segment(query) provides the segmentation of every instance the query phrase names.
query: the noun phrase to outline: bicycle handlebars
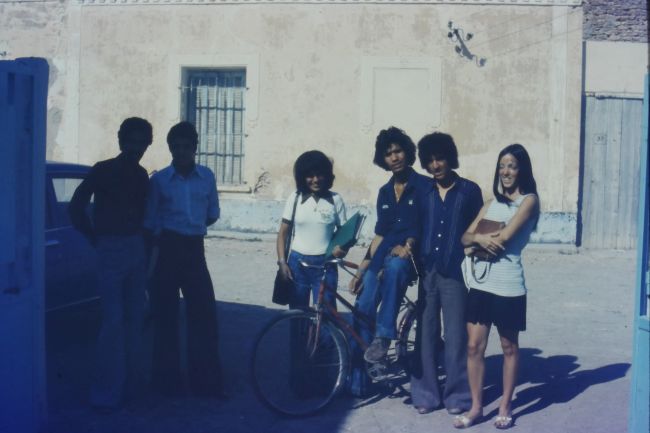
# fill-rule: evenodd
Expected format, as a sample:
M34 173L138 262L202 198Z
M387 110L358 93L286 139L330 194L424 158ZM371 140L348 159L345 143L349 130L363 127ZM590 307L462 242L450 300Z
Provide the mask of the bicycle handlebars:
M299 260L300 265L307 268L319 269L323 269L330 265L337 265L345 269L345 268L358 269L358 265L352 262L347 261L339 258L334 258L327 260L321 265L315 265L309 264L302 260Z

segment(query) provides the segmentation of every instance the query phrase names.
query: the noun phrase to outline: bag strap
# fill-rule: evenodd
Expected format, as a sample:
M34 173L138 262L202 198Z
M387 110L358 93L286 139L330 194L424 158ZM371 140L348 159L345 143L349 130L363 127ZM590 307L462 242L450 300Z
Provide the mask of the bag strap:
M476 272L476 264L478 260L475 256L471 256L471 272L472 276L477 283L481 284L486 281L489 274L492 262L487 261L485 262L485 266L481 275L477 277Z
M285 254L285 260L287 260L289 255L289 251L295 231L295 225L294 223L297 204L300 195L299 191L296 191L296 195L293 206L291 218L290 223L291 221L291 232L290 236L286 238L285 243L285 248L284 250Z
M330 192L332 198L333 208L334 206L335 222L336 230L337 230L341 227L341 223L339 214L338 210L336 206L336 202L334 199L334 194Z

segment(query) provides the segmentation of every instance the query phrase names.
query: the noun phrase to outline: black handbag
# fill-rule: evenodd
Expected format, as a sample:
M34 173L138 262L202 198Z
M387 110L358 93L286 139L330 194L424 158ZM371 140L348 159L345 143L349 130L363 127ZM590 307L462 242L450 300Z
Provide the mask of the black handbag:
M284 278L280 269L278 269L275 277L272 298L272 302L279 305L285 305L289 304L291 297L295 290L295 284L293 280L287 279ZM292 227L290 237L289 235L285 241L285 247L284 251L285 255L284 259L287 260L294 232L294 221L297 203L300 194L296 191L296 197L294 201L291 219L291 223Z
M272 302L279 305L285 305L289 304L291 296L295 289L295 285L293 281L289 279L285 279L282 275L281 271L279 269L276 274L274 282L274 286L272 298Z

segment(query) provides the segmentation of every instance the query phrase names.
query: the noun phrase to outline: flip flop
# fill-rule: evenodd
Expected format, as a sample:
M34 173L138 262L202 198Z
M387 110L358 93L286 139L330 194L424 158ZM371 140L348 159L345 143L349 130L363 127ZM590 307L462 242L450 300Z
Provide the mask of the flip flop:
M495 417L494 422L494 426L498 429L504 430L507 429L511 428L513 425L513 419L511 415L503 416L499 415Z
M465 414L454 416L453 426L458 429L465 429L470 427L476 423L482 416L482 414L477 414L474 418L470 418L466 412Z

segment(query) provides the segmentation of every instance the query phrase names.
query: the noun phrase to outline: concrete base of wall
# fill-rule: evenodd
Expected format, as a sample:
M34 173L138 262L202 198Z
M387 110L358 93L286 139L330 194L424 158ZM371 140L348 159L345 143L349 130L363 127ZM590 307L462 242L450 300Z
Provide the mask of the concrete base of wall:
M209 229L213 231L220 231L267 234L277 232L280 222L284 206L284 202L273 200L262 200L253 198L237 199L228 199L220 198L221 219ZM575 245L576 239L577 215L573 213L557 212L548 212L541 215L536 232L531 235L531 242L536 243L568 244ZM361 233L361 243L367 243L372 238L376 221L376 215L374 207L358 205L348 205L348 217L358 211L366 214L367 218Z
M576 244L577 222L577 214L565 212L546 212L541 214L536 231L531 234L531 242L536 243L545 243Z

